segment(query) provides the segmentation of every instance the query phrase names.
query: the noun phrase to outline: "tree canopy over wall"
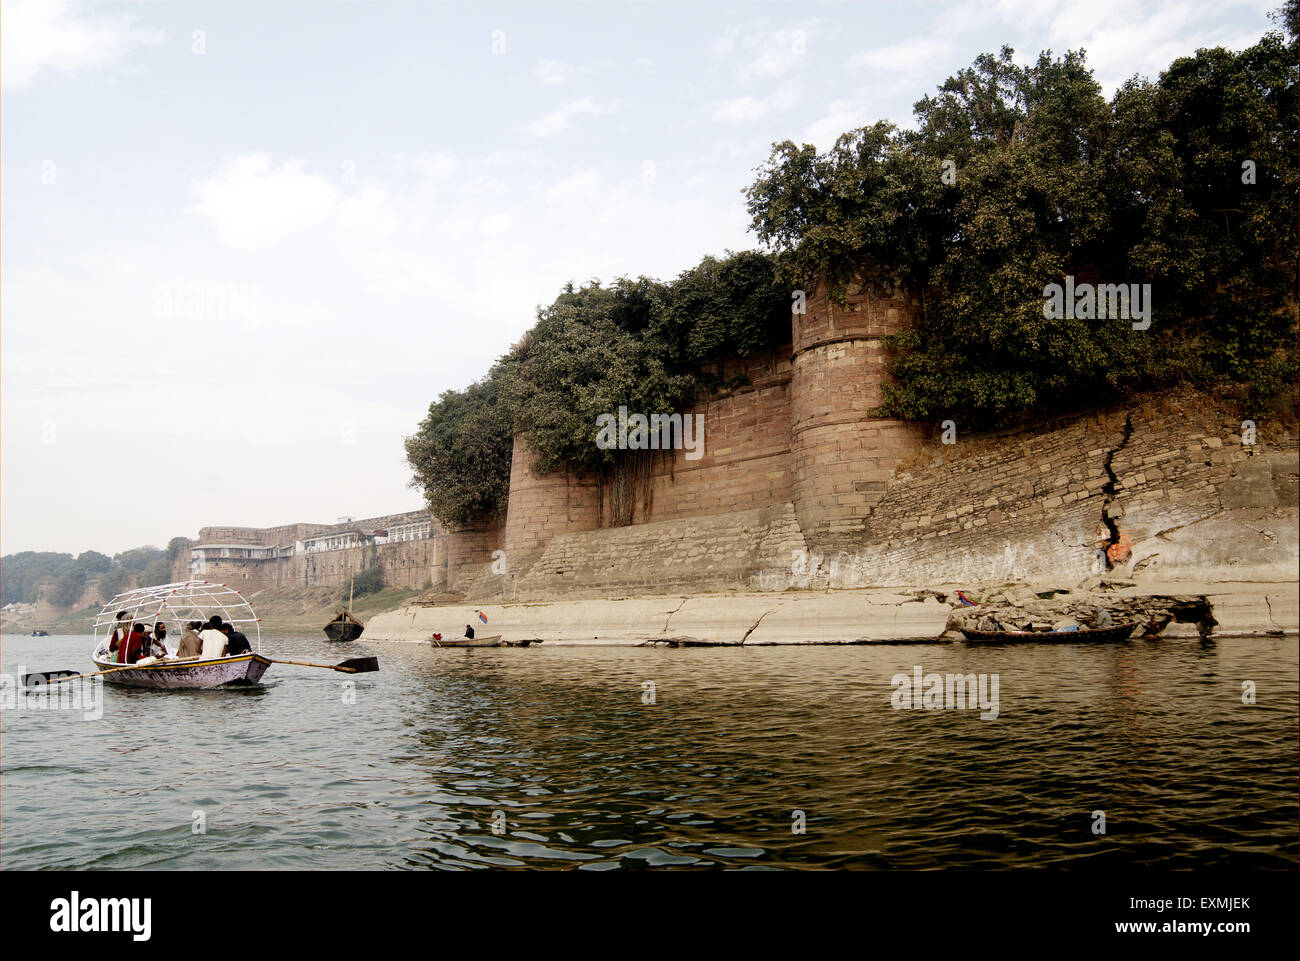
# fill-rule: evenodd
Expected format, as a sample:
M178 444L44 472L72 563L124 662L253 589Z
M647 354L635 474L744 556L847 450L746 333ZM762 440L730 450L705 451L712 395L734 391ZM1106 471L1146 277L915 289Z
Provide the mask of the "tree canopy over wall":
M793 287L826 281L839 296L866 259L895 267L924 298L924 318L916 329L892 338L894 385L887 385L882 414L918 420L955 416L969 425L991 425L1024 410L1062 407L1179 380L1248 382L1256 404L1296 377L1295 335L1297 151L1296 48L1294 30L1289 41L1274 32L1240 54L1213 48L1176 61L1153 83L1134 78L1106 101L1079 51L1018 67L1010 49L982 57L915 105L917 129L903 131L883 122L844 134L826 154L788 142L777 145L746 197L756 233L777 251L781 278ZM1137 330L1123 320L1045 318L1043 288L1069 274L1084 282L1151 284L1151 329Z
M541 455L537 467L544 472L567 466L599 472L610 471L627 452L596 447L596 417L625 405L631 411L662 413L681 412L692 406L700 390L719 386L709 364L725 356L750 355L788 342L790 291L777 282L774 259L763 253L745 252L706 258L672 282L620 279L606 287L595 281L578 288L568 285L552 304L539 310L536 326L467 391L444 391L406 445L406 453L434 516L451 527L499 515L506 507L513 436L520 432Z
M981 57L915 105L916 128L903 131L885 121L847 132L824 154L811 145L776 144L746 195L753 230L766 249L708 258L668 283L643 277L565 288L521 341L468 390L443 392L405 447L434 517L454 527L497 516L506 508L513 434L522 433L540 454L539 471L568 467L608 473L630 455L595 445L597 415L618 411L685 412L702 390L718 386L710 365L723 356L748 356L789 342L791 294L825 283L836 298L873 263L897 272L922 298L922 322L891 340L893 384L887 386L880 414L916 420L955 417L967 427L996 424L1023 413L1103 402L1121 393L1177 382L1246 385L1245 413L1296 380L1297 92L1295 0L1280 15L1289 36L1271 32L1246 51L1211 49L1177 60L1154 82L1134 78L1106 100L1079 50L1018 66L1009 47ZM1046 318L1043 289L1069 275L1082 283L1151 284L1151 328L1136 331L1128 320Z

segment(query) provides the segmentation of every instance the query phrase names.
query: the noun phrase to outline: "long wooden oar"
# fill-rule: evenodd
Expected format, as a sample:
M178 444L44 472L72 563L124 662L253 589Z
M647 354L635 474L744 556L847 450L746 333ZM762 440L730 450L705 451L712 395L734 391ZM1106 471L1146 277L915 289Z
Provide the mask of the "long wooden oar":
M124 670L137 669L136 665L132 664L117 668L82 674L74 671L64 671L36 672L24 675L23 682L25 686L36 686L42 683L56 683L68 680L93 677Z
M346 660L337 665L333 665L285 660L272 660L272 663L328 669L348 673L356 673L377 672L379 668L377 657L365 657Z
M68 671L55 671L23 675L24 686L35 686L41 683L54 683L81 678L93 677L125 670L141 669L135 664L91 673L81 674ZM331 665L292 661L267 659L272 663L314 667L334 670L346 673L356 673L377 672L379 668L377 657L347 659L337 665Z

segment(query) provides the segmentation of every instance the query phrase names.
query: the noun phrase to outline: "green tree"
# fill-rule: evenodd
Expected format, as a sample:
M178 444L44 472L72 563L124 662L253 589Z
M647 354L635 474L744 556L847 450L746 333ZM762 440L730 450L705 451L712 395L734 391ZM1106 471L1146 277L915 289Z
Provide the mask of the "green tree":
M622 278L605 287L596 280L579 288L569 283L550 305L539 310L536 324L512 350L496 362L486 378L464 391L444 391L406 445L407 458L434 516L452 527L498 516L507 506L513 435L522 434L540 456L534 467L542 474L566 466L605 475L630 461L629 451L601 450L596 444L598 416L616 413L621 405L641 414L686 412L701 390L721 386L710 362L725 356L747 356L789 342L791 289L779 281L773 257L753 251L709 257L668 284L648 278Z
M415 434L405 440L406 455L415 475L410 485L421 488L432 514L447 526L456 527L499 516L505 509L508 492L513 435L509 413L503 405L500 374L495 369L492 375L462 391L445 391L431 407Z
M357 597L380 592L385 587L382 569L376 564L363 569L356 574L354 579L343 590L344 596L351 595Z
M40 583L51 578L56 578L76 565L73 556L67 553L25 551L0 557L0 595L4 604L15 602L35 603Z
M94 550L88 550L79 555L75 562L76 566L87 573L101 573L111 569L112 561L109 556Z
M155 561L165 556L163 551L151 545L146 545L116 554L113 558L114 562L133 572L143 572L151 562Z
M129 589L132 579L131 575L126 569L119 565L115 565L112 569L102 575L99 582L98 590L101 603L107 604L115 596Z
M892 338L894 383L886 385L881 413L924 421L959 412L967 424L998 422L1025 410L1097 403L1108 395L1174 381L1250 381L1261 398L1294 378L1296 243L1296 47L1275 33L1246 51L1203 50L1174 62L1155 84L1133 79L1106 102L1079 51L1018 67L1009 48L983 56L916 104L917 130L901 132L883 123L847 133L823 156L807 145L778 144L747 194L754 232L777 252L782 276L799 283L827 282L833 297L886 264L923 295L924 317L916 328ZM1068 275L1102 282L1152 284L1152 331L1135 331L1126 320L1066 320L1044 317L1043 290ZM1256 183L1243 183L1245 160L1254 162Z
M175 562L181 552L193 546L196 542L189 538L181 536L174 537L170 540L166 549L166 557L169 562Z
M143 585L156 585L171 583L171 566L165 556L149 562L142 573L140 580Z
M52 603L60 607L72 607L77 603L85 586L86 572L79 568L73 568L66 571L55 580L54 589L51 596Z

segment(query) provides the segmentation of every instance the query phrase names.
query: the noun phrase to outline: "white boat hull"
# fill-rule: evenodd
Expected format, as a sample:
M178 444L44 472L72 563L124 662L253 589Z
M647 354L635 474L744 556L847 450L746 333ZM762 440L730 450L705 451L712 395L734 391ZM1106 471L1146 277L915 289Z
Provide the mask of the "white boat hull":
M464 637L430 641L434 648L461 648L484 647L494 647L501 646L502 640L501 634L492 636L469 638Z
M104 682L115 684L155 689L183 689L212 688L227 685L256 684L271 664L270 660L257 653L248 653L232 657L160 661L103 675ZM122 666L114 661L92 657L97 670L111 670Z

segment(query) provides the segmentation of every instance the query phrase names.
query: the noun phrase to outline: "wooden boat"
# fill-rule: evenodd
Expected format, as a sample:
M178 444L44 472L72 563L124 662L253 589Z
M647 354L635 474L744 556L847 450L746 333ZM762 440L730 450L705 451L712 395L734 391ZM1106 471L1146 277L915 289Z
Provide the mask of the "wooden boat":
M493 635L491 636L477 636L473 638L461 637L437 640L430 638L430 644L436 648L464 648L497 647L502 646L502 635Z
M360 637L364 629L364 625L348 611L340 611L338 615L323 628L328 638L332 641L352 641Z
M272 662L258 653L246 654L220 658L160 659L124 670L117 670L102 676L106 683L156 689L190 689L257 684ZM124 667L113 660L101 658L98 654L92 657L98 671Z
M962 629L961 632L969 643L1099 643L1125 641L1140 624L1133 622L1108 628L1096 629L1081 629L1077 631L1049 631L1045 632L1019 631L983 631L972 629Z
M91 656L96 671L113 671L102 675L106 683L156 689L190 689L257 684L273 661L260 654L260 622L249 603L236 589L199 579L131 590L115 596L97 616L94 627L95 647ZM253 651L229 657L148 658L124 671L109 646L114 627L123 623L142 623L169 622L178 628L190 621L207 621L212 614L219 614L224 621L252 635ZM119 621L116 615L122 611L128 616Z

